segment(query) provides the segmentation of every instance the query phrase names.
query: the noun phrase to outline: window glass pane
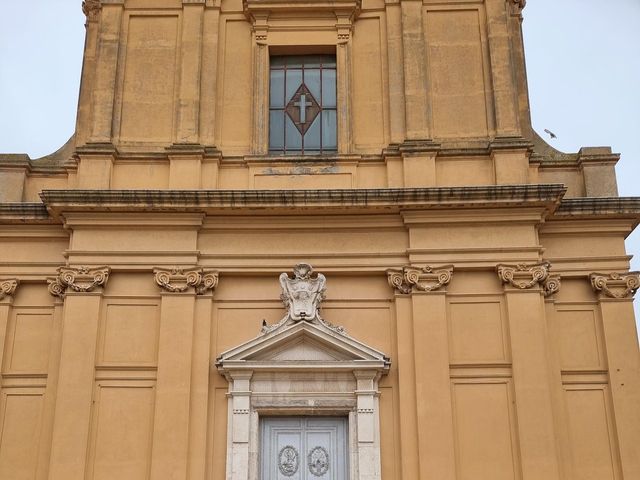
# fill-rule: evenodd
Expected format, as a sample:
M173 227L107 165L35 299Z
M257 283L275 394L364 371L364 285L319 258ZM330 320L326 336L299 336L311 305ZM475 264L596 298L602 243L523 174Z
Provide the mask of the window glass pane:
M313 96L320 105L321 101L320 74L320 69L304 69L304 82L310 91Z
M336 107L336 70L330 69L327 70L323 69L322 72L322 105L324 108L331 107Z
M331 68L336 68L336 59L335 55L323 55L322 58L322 66L325 67Z
M283 110L270 110L269 137L269 143L270 149L274 150L280 150L284 148L284 120L285 114Z
M286 57L282 56L271 56L270 59L270 67L273 68L283 68L286 64Z
M289 70L289 68L286 72L286 98L285 103L289 102L302 83L302 69L295 69Z
M319 68L325 56L323 55L306 55L303 57L304 63L304 67L307 68L311 67L312 68Z
M284 56L286 64L288 69L293 68L302 68L303 64L303 60L304 56L300 56L291 55L287 56Z
M307 153L307 150L317 150L321 148L320 127L321 122L320 120L320 116L321 115L317 116L312 124L307 131L304 136L304 145L305 153Z
M271 70L270 75L270 106L275 107L284 108L285 105L284 100L284 70Z
M325 150L337 150L337 116L335 110L325 110L321 113L322 121L322 148Z
M285 131L286 129L285 147L288 153L293 153L288 150L301 150L302 146L302 137L300 133L289 117L285 114Z

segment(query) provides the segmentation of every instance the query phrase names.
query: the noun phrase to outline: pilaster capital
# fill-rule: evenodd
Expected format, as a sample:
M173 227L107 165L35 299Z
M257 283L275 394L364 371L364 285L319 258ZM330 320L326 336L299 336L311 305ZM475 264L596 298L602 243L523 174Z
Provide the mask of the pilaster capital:
M111 269L105 266L91 268L83 266L79 267L60 267L57 269L58 275L47 279L48 286L48 290L51 295L63 298L68 289L81 293L93 292L97 288L106 285Z
M524 290L533 288L541 285L544 289L544 284L549 276L550 262L542 262L533 264L519 264L515 265L501 264L497 265L497 273L503 284L507 285L519 290Z
M559 291L561 287L561 277L558 275L550 275L543 281L542 285L544 294L545 297L549 297L553 295Z
M101 0L84 0L82 3L82 10L86 17L88 21L97 20L99 13L101 9Z
M13 296L19 283L18 279L12 278L8 279L0 279L0 300L2 300L6 297Z
M601 273L594 272L589 275L590 281L595 292L600 294L601 298L606 298L621 299L633 297L633 296L640 286L640 272L618 273L619 272Z
M209 290L214 290L218 283L218 273L214 271L201 268L182 269L177 267L172 269L154 268L154 280L160 287L169 292L176 293L186 292L191 287L195 288L196 294L201 295L205 294Z
M432 292L442 288L450 282L453 272L453 265L445 265L436 267L428 266L422 267L406 266L399 269L388 269L387 273L389 285L400 293L405 294L410 294L414 291Z
M526 4L526 0L507 0L510 5L512 9L513 14L518 15L520 15L523 9L525 8Z

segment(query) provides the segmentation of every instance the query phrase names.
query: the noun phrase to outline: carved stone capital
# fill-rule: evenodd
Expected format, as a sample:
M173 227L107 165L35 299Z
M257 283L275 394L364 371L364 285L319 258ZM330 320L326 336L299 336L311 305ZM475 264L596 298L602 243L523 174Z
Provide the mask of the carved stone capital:
M82 10L88 20L97 20L98 16L101 9L101 0L84 0L82 3Z
M390 286L403 294L410 294L413 290L429 292L437 290L448 284L452 277L453 269L453 265L444 265L446 266L433 267L429 266L423 267L418 267L406 266L401 269L391 269L387 270L388 281Z
M4 299L7 296L11 296L14 294L19 282L16 278L0 280L0 300Z
M635 272L623 273L614 272L610 273L593 273L589 275L592 286L595 291L605 297L620 299L632 297L640 286L640 272Z
M82 266L78 267L61 267L57 268L58 276L47 279L49 293L62 298L68 289L78 292L92 292L95 288L104 286L108 279L110 272L110 268L105 266L90 268Z
M512 10L513 15L520 15L525 7L526 5L526 0L508 0Z
M549 275L550 263L545 262L533 264L525 264L511 265L501 264L497 265L497 272L500 279L503 283L522 290L532 288L538 285L543 286Z
M559 291L561 286L561 277L558 275L549 275L545 281L543 281L542 285L545 297L551 296Z
M154 278L157 284L162 288L170 292L178 293L186 291L193 286L197 295L205 294L208 290L214 290L218 283L218 276L217 272L201 269L203 268L183 269L178 268L168 269L154 268Z

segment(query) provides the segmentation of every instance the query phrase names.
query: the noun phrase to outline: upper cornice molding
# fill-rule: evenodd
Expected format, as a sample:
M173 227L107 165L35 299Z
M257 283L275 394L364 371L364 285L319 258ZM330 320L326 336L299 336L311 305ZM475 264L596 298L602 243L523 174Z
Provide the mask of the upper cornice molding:
M243 209L268 211L297 209L301 210L324 209L358 211L374 210L399 211L405 209L436 209L506 207L537 207L552 212L557 208L567 188L560 184L543 184L539 185L511 185L456 187L369 189L285 190L68 190L45 190L40 195L50 214L57 216L63 212L84 211L117 211L140 212L166 211L181 212L190 211L218 213Z

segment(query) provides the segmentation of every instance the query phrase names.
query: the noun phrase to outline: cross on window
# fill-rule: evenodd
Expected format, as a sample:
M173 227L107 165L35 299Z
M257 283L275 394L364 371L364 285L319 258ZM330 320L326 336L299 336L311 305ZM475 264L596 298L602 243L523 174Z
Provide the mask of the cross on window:
M303 56L283 56L271 57L270 74L269 152L276 154L314 154L333 153L337 151L336 61L335 55L305 55Z

